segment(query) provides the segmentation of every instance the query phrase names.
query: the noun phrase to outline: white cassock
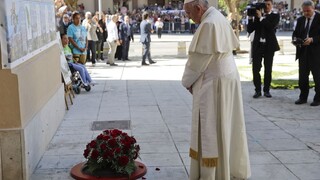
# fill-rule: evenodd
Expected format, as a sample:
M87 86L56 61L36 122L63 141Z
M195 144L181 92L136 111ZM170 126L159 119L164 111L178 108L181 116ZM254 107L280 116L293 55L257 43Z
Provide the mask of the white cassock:
M210 7L203 15L199 26L193 38L189 48L189 56L182 79L182 83L184 87L188 88L192 86L193 94L192 127L190 149L191 164L190 175L190 179L195 180L228 180L232 178L247 179L251 174L248 149L244 118L241 85L238 71L233 57L232 50L238 47L239 43L229 23L221 13L213 7Z

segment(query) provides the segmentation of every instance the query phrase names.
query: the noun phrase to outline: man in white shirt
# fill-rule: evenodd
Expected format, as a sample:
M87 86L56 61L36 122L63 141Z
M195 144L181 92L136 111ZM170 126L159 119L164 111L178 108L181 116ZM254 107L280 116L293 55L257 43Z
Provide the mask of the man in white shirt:
M161 20L161 18L158 18L158 19L155 24L158 36L159 39L161 39L162 31L164 24Z
M107 26L108 36L107 41L109 45L110 50L109 48L108 59L107 64L110 64L110 66L117 66L114 61L115 61L115 55L117 46L121 43L119 41L118 30L116 25L117 19L118 21L118 16L116 15L112 15L111 17L111 21L109 22Z

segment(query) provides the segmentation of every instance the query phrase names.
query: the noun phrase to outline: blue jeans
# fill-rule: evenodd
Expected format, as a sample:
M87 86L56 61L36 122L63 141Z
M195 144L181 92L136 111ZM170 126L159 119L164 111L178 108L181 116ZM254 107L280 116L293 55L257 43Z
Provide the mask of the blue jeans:
M74 63L70 63L75 70L79 72L82 79L85 84L89 84L92 80L86 68L83 64Z

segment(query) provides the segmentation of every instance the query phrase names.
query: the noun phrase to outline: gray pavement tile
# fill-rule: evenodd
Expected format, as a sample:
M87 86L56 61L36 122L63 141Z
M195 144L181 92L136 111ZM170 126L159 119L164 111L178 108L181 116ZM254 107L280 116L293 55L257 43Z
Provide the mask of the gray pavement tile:
M156 153L148 154L142 154L141 152L140 156L141 160L147 167L152 166L162 167L177 166L183 166L182 161L178 153L164 153L154 154Z
M298 178L293 174L285 167L281 164L258 164L256 165L251 165L251 169L252 175L250 178L250 180L298 180Z
M280 164L281 162L277 159L269 152L263 151L265 152L259 152L255 151L257 152L250 152L250 163L251 165L264 164Z
M165 117L164 120L166 123L167 124L180 124L191 125L192 116L191 118L191 116L188 116L184 117ZM191 126L190 127L191 129Z
M281 139L263 140L259 140L258 143L262 145L265 149L273 151L272 150L276 151L279 150L304 150L309 148L305 145L305 144L300 141L297 140L293 138L289 139Z
M145 154L150 153L154 153L158 154L163 153L177 153L177 150L173 142L167 142L159 141L161 142L155 141L157 142L138 142L139 145L141 149L140 152L141 153Z
M59 162L56 168L60 169L64 168L68 168L70 169L75 165L77 164L85 161L85 159L82 154L80 155L73 155L59 156Z
M246 120L246 127L247 131L262 130L279 130L279 127L272 123L272 122L265 120L267 121L249 121L247 122Z
M97 121L109 121L130 120L130 115L126 113L118 113L118 114L111 112L106 112L99 114L99 119L98 117Z
M79 135L83 135L92 136L91 124L85 127L71 127L59 128L56 133L55 135L57 136L70 135L75 135L73 136Z
M280 160L283 164L296 163L320 163L320 154L312 150L297 150L295 151L271 151L272 154Z
M73 143L86 143L92 140L93 134L90 136L85 134L83 135L58 135L54 136L52 140L51 141L52 144L56 144Z
M59 160L59 156L49 156L45 155L47 156L43 156L41 160L39 162L37 166L36 171L39 169L53 169L57 168L57 167L60 162Z
M76 155L83 154L83 152L87 144L88 143L80 143L82 144L76 143L64 143L62 144L49 144L45 153L43 154L46 156L51 156L68 155Z
M63 120L61 123L59 128L72 128L76 129L77 128L86 127L90 126L90 125L92 122L92 120L82 120L84 119L78 120L69 119L67 120Z
M285 139L292 138L292 136L284 131L279 129L274 129L276 130L270 129L268 130L263 130L251 131L247 131L247 133L251 135L254 139Z
M162 115L160 111L154 112L145 111L143 112L134 112L134 111L130 113L132 119L140 119L138 118L145 119L162 119Z
M139 124L135 123L131 124L131 128L133 133L135 134L150 133L165 133L169 132L166 125L165 124L161 122L160 124L147 124L143 123Z
M189 153L190 145L190 143L188 142L174 142L177 148L179 153Z
M191 160L189 156L189 153L180 153L181 159L182 157L182 161L184 165L185 166L190 166L191 162Z
M74 180L70 175L70 170L69 168L67 169L53 169L48 171L47 169L45 170L36 170L34 174L30 177L30 180Z
M168 124L168 127L171 132L176 133L189 133L190 135L191 131L191 127L190 124Z
M302 180L320 180L320 162L316 163L312 163L296 164L285 164L292 172Z
M296 137L320 137L320 129L307 129L307 130L304 128L298 127L300 128L292 129L286 129L286 131Z
M253 140L248 140L248 144L249 152L252 153L250 152L262 151L266 151L266 149L264 149L264 147L260 145L257 141Z
M186 143L190 142L190 133L188 132L171 132L173 140L175 141L173 142L188 142Z
M164 124L164 121L161 116L154 116L156 117L148 116L150 117L140 116L142 117L131 118L131 124L134 125L138 125L149 124L160 125Z
M172 142L172 138L170 134L166 132L162 133L148 133L134 134L134 135L137 140L137 141L141 143L142 142Z
M157 105L153 105L155 106L130 106L130 111L131 113L136 112L136 113L149 112L159 112L159 109Z
M185 168L182 166L177 167L173 167L169 166L163 167L149 166L147 170L148 171L146 175L144 177L148 180L186 180L188 179L188 175ZM160 170L156 170L157 167Z

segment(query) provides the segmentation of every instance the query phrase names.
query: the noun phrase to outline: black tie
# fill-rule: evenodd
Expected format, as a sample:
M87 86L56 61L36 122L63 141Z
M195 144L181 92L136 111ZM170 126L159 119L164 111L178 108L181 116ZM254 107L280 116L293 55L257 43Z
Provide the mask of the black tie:
M307 37L309 32L310 18L307 18L307 24L305 28L305 37Z

